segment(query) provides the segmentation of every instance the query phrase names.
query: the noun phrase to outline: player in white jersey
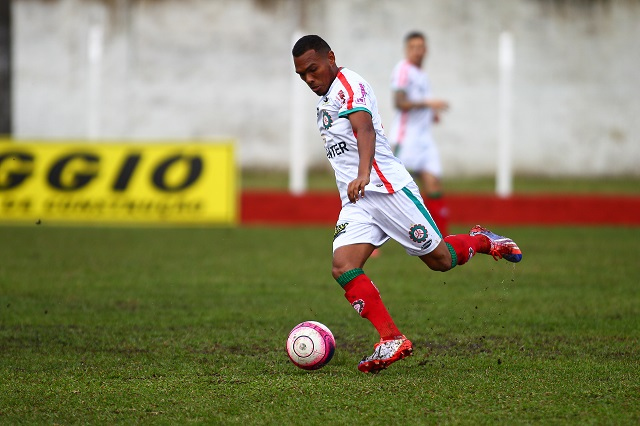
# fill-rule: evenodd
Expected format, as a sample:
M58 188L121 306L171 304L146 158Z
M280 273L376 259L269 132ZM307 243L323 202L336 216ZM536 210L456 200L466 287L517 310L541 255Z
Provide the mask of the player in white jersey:
M376 141L372 163L373 171L370 181L365 187L366 191L392 193L401 189L411 182L412 178L400 161L394 156L384 134L375 96L372 89L366 81L356 73L345 68L340 68L328 91L317 103L317 120L321 135L324 140L327 157L331 163L336 175L337 185L344 205L349 202L348 184L357 177L360 160L357 142L350 120L345 118L358 111L365 112L371 120Z
M428 76L421 66L427 55L427 45L426 38L421 32L410 32L405 38L405 58L394 67L391 78L391 84L396 114L390 130L390 140L395 153L409 171L417 175L424 192L426 204L443 234L447 234L448 213L444 202L441 180L442 168L439 152L431 132L432 124L439 122L441 112L449 108L448 102L433 97Z
M484 253L518 263L522 257L521 251L512 240L497 235L479 226L473 227L469 234L453 235L443 238L422 201L417 186L402 164L392 153L383 130L373 90L363 78L354 72L336 65L334 53L323 39L316 35L307 35L298 40L292 49L295 71L320 98L317 108L318 127L324 140L327 156L334 170L343 205L334 232L332 275L345 291L345 296L360 316L369 320L380 334L380 342L376 343L374 353L360 362L357 368L364 372L376 372L386 368L394 362L412 354L413 345L398 329L383 303L378 290L362 269L375 248L392 238L402 245L408 253L418 257L432 270L445 271L465 263L476 253Z

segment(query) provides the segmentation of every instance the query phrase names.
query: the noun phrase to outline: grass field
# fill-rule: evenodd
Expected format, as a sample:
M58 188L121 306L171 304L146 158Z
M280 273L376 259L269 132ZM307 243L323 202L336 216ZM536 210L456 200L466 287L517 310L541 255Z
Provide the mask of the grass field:
M621 176L582 178L527 176L514 176L513 191L517 194L551 194L555 193L584 194L611 194L640 195L640 176ZM286 190L288 186L288 175L284 172L251 169L242 172L240 181L242 188L254 190ZM443 180L444 189L448 193L495 193L495 177L449 177L445 176ZM332 171L318 169L310 171L307 177L308 189L312 191L336 191L335 179Z
M640 420L640 270L637 245L640 238L639 228L496 228L517 240L526 256L519 265L497 262L483 256L446 274L429 271L391 242L366 267L403 332L413 339L416 355L377 375L364 375L355 368L360 358L371 353L376 337L373 328L353 311L329 275L331 228L120 229L45 227L0 227L0 424L142 423L175 424L377 424L638 424ZM287 333L297 323L311 318L329 325L337 339L337 352L329 365L315 373L299 370L290 363L283 349Z

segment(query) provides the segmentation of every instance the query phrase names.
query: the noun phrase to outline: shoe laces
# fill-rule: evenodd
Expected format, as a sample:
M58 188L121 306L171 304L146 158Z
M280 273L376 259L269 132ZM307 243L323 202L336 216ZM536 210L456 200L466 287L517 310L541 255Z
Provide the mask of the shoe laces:
M505 254L511 254L514 246L515 248L515 243L509 239L508 241L500 242L491 241L491 245L489 253L497 262L500 258L501 260Z
M493 249L490 249L489 253L493 258L493 259L497 261L503 258L503 257L499 250L495 248L491 248Z
M397 350L401 345L404 339L400 339L396 340L391 340L382 342L375 348L373 353L371 356L363 358L362 361L366 361L386 359L391 357Z

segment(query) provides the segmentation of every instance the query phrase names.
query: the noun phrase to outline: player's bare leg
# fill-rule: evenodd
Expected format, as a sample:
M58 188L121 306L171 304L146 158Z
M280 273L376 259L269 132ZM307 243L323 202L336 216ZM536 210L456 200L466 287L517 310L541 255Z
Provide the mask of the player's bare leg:
M477 225L471 229L470 234L464 234L450 235L444 238L433 251L420 257L421 260L432 270L444 272L458 265L463 265L473 257L476 253L489 254L496 260L503 258L511 262L519 262L522 258L522 252L513 240L496 234L483 227Z
M371 244L365 243L360 244L352 244L340 247L335 250L333 254L332 267L332 275L336 280L347 271L358 268L362 269L364 265L376 247Z
M376 247L370 244L352 244L335 249L333 259L332 274L345 291L345 297L362 318L368 319L380 334L380 341L374 345L374 352L371 356L363 358L357 367L360 371L374 373L386 368L394 362L412 354L413 348L411 343L398 329L383 303L377 288L361 269Z
M450 270L452 267L453 262L452 259L452 255L446 244L444 240L441 240L434 250L427 254L423 255L419 257L431 270L444 272Z
M424 192L428 195L429 194L438 193L442 193L443 190L441 181L438 177L433 174L426 171L420 172L420 180L422 184Z

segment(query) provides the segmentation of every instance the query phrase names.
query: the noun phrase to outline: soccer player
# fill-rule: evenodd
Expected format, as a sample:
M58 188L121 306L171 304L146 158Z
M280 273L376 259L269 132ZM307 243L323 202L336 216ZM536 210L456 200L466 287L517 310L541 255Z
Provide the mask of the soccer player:
M292 49L295 71L314 93L320 96L316 111L318 127L323 138L327 156L334 170L342 204L334 235L332 275L345 291L345 296L361 317L368 319L380 334L380 341L375 344L373 354L362 359L357 368L364 372L378 372L396 361L412 354L413 345L398 329L382 301L378 290L362 269L373 250L392 238L402 245L408 254L419 257L431 270L446 271L465 263L476 253L484 253L518 263L522 257L521 251L511 239L499 236L480 226L473 227L469 234L453 235L443 238L422 200L417 186L409 173L393 154L383 131L375 95L370 85L359 75L348 69L337 66L334 53L326 42L318 35L308 35L299 39Z
M426 37L421 32L411 32L404 38L405 50L405 58L394 67L391 78L394 105L396 114L389 133L389 139L396 155L410 172L417 176L423 191L426 205L443 235L448 235L448 214L444 200L441 181L442 169L438 149L431 133L432 124L440 121L440 112L448 110L449 106L447 102L433 97L428 76L421 66L428 52Z

